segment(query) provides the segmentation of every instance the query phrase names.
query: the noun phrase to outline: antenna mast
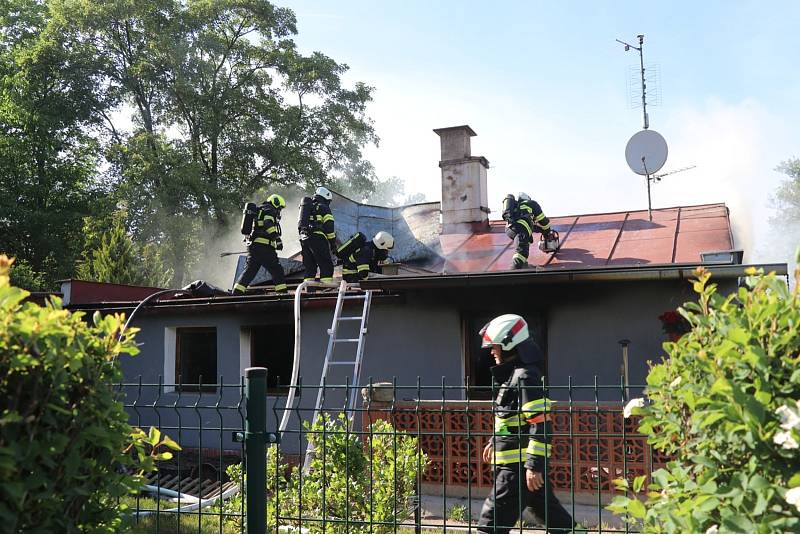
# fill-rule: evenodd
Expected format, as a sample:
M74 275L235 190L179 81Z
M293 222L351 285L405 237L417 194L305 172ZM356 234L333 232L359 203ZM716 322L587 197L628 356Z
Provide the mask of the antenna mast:
M641 91L641 95L643 115L643 129L647 130L649 127L649 118L647 113L646 92L645 68L643 60L643 47L644 35L642 34L637 35L639 46L635 46L618 39L616 41L624 45L625 51L629 51L631 49L638 51L640 58Z

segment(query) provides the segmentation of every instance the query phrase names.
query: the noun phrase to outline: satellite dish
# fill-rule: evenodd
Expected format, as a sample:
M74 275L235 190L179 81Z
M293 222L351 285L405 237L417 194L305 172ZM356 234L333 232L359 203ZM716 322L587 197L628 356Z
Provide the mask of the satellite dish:
M666 161L668 153L668 148L665 139L657 131L647 129L638 132L631 137L626 146L625 155L627 163L633 172L640 175L652 175L661 169Z

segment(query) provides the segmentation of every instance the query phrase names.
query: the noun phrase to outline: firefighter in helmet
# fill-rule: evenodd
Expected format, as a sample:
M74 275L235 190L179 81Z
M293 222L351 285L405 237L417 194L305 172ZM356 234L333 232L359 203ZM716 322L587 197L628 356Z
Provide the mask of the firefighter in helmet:
M248 203L244 209L241 232L247 236L248 248L248 253L244 270L234 285L233 294L243 294L262 266L269 272L276 292L287 292L287 286L284 280L284 271L278 260L277 251L282 250L281 229L280 225L281 211L286 205L284 198L277 194L271 194L260 207L252 203Z
M519 315L507 314L496 317L481 329L482 347L490 349L496 364L491 370L494 381L500 385L494 404L495 417L493 437L483 450L483 462L494 464L495 482L483 505L477 531L484 533L508 533L518 520L520 511L530 512L549 529L559 532L570 532L575 526L573 519L556 498L548 481L546 466L550 450L551 425L550 421L551 401L546 397L542 382L543 354L530 335L526 321Z
M533 233L541 233L547 241L551 241L553 234L549 220L544 214L539 204L533 200L525 192L520 192L516 198L510 194L506 196L503 202L503 218L506 222L506 233L511 240L518 239L512 265L514 269L520 269L527 266L530 245L533 241Z
M354 283L367 278L370 272L381 273L381 264L388 259L389 251L394 247L394 237L386 231L380 231L368 242L364 234L359 231L355 234L336 251L342 262L342 275L344 280L349 283Z
M334 226L334 219L330 207L333 195L326 187L317 187L313 198L305 197L301 200L298 228L301 244L301 251L305 271L304 280L315 280L319 269L319 282L332 282L334 269L333 258L336 236Z

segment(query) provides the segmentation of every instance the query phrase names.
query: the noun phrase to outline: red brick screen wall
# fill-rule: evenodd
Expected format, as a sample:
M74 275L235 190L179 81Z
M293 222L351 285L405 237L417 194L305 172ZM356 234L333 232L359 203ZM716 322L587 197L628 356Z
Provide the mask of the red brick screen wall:
M556 491L597 494L614 492L613 479L622 478L626 469L628 479L651 472L664 464L666 460L648 446L644 436L636 432L638 418L623 419L621 404L602 404L597 412L593 403L572 403L572 414L568 408L557 404L553 412L552 453L549 460L550 478ZM415 402L398 403L393 410L371 410L364 413L364 428L377 419L390 420L396 429L419 437L422 450L429 456L429 466L423 476L423 483L455 486L490 487L493 482L492 465L482 462L481 453L493 431L493 417L489 403L447 402L422 402L418 408Z

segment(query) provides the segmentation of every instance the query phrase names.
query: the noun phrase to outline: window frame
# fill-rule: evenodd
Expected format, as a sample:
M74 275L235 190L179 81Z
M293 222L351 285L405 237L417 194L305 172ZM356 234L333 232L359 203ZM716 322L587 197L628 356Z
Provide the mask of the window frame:
M218 373L216 372L211 383L202 383L195 386L190 384L187 389L187 384L179 384L178 379L181 375L181 342L182 334L187 333L214 333L214 363L215 371L218 371L219 363L218 338L217 326L178 326L174 327L175 337L175 351L174 380L175 384L174 391L181 393L216 393L217 389Z

